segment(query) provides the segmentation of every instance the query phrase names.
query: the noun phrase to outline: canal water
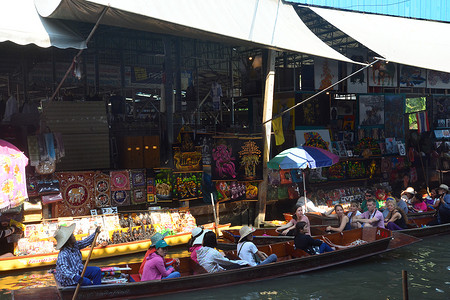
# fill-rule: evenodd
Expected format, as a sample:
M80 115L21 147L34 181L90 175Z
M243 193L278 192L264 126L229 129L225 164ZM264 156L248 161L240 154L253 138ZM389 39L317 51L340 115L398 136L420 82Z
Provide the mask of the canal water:
M263 299L342 299L346 300L355 299L402 299L402 270L406 270L408 274L408 292L411 300L433 299L445 299L450 300L450 235L445 235L427 238L415 244L363 260L309 273L270 280L249 283L210 290L202 290L193 292L176 294L152 299L240 299L244 300ZM10 299L7 289L28 286L43 286L52 284L52 278L44 270L40 271L19 273L0 277L0 289L4 289L0 299ZM142 254L119 257L114 262L136 262L142 260ZM113 260L93 261L91 265L104 265L114 261ZM209 282L204 282L206 288Z

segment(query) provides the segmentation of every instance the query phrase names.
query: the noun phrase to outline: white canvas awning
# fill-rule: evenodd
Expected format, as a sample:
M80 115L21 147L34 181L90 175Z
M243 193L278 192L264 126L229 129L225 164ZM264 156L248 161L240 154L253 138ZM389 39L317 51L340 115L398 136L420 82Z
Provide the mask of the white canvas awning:
M46 19L40 17L35 8L33 0L17 0L13 1L7 1L7 3L2 2L0 13L0 42L9 41L22 45L33 44L44 48L52 46L60 48L72 48L81 49L86 48L84 38L76 34L59 21Z
M315 55L348 62L353 62L325 44L302 22L291 5L284 3L280 0L135 0L131 1L115 0L35 0L36 7L41 17L73 20L94 23L104 7L111 5L102 20L102 24L146 31L191 37L201 39L212 39L224 42L243 43L250 43L279 50L285 50Z
M381 15L367 14L328 9L309 7L309 8L333 25L351 37L388 60L394 62L434 70L446 72L450 72L450 27L449 23L411 19Z

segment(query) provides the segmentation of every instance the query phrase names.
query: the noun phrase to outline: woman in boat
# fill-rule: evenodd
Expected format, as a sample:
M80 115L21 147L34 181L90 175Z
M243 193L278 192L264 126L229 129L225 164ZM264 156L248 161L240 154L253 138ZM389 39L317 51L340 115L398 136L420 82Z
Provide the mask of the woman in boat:
M216 235L211 231L206 232L203 238L203 246L197 252L197 258L200 265L209 273L213 273L229 269L234 269L243 267L248 266L248 262L241 260L231 260L222 255L222 254L214 248L217 246L217 242Z
M149 255L156 252L156 250L155 246L158 241L163 240L167 236L168 232L167 232L163 234L157 232L150 237L151 243L144 257L139 270L139 275L142 277L145 265L148 260ZM166 258L168 259L164 259L166 267L179 265L179 263L180 263L178 258L172 259L174 258Z
M276 229L276 232L281 233L279 234L285 235L294 236L296 231L295 228L296 224L301 221L306 223L305 232L306 234L311 235L310 228L310 222L308 218L308 217L303 214L303 207L296 204L294 213L291 220L285 225L281 226Z
M408 228L407 224L408 220L406 213L400 208L397 205L395 200L394 199L390 199L386 201L386 205L389 212L387 217L385 220L385 228L389 229L390 230L400 230Z
M164 262L164 258L167 253L168 249L167 250L168 244L162 239L155 244L156 251L152 253L148 256L147 261L144 267L143 273L140 281L156 280L172 278L176 278L180 277L180 273L172 267L166 267Z
M428 210L434 210L438 208L439 206L440 200L437 193L437 189L433 188L435 189L431 189L430 194L425 196L425 202L427 205Z
M444 184L442 184L438 187L437 191L439 196L439 205L437 209L438 211L437 219L430 222L428 225L434 225L450 223L450 191L448 185Z
M326 212L325 215L332 218L338 219L339 227L335 227L329 226L326 227L326 231L333 232L341 232L345 230L349 230L352 229L351 224L348 217L345 214L342 205L337 204L339 205L335 205L335 207L329 211ZM335 214L332 214L334 210Z
M190 256L193 261L198 264L197 255L197 250L199 250L202 246L203 238L206 232L212 231L207 229L202 229L204 228L200 226L195 228L194 228L191 233L191 238L188 243L188 250L191 254Z
M411 205L408 206L409 211L418 213L419 212L423 212L427 211L427 206L423 199L420 195L416 194L410 199L411 201Z
M312 255L316 254L315 246L319 248L318 252L321 253L333 251L333 249L327 244L319 239L314 239L309 235L307 235L305 230L306 224L305 222L297 222L295 227L296 233L294 240L294 244L296 249L300 249Z
M63 286L68 286L80 284L81 286L92 285L100 285L102 275L99 267L87 266L84 277L80 277L83 270L82 255L80 250L91 245L97 233L100 233L100 227L96 227L96 232L81 241L76 241L75 237L73 233L75 229L75 222L73 225L60 227L54 236L57 242L56 250L60 250L57 259L55 277L59 284Z
M360 204L358 201L352 200L349 209L349 213L348 211L347 216L348 218L352 228L357 228L361 227L361 224L359 223L353 223L352 221L353 217L357 216L361 214L360 208Z
M250 266L262 265L277 261L277 257L276 254L272 254L269 256L265 253L259 250L253 242L253 237L252 233L256 230L248 226L244 226L239 230L240 238L237 247L237 254L242 260L247 261Z

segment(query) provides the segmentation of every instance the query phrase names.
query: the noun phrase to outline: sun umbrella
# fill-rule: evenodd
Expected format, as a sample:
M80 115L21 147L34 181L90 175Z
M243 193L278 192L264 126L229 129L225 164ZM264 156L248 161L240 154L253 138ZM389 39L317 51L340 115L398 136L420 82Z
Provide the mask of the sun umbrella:
M274 169L304 169L309 168L313 169L321 167L326 167L331 166L339 161L339 156L336 155L326 150L320 148L307 146L300 146L298 147L290 148L283 151L270 160L267 164L269 168ZM304 189L306 198L305 178L303 178Z
M25 167L28 163L28 159L20 150L10 143L0 139L0 210L6 209L18 206L28 197L27 193L25 171Z

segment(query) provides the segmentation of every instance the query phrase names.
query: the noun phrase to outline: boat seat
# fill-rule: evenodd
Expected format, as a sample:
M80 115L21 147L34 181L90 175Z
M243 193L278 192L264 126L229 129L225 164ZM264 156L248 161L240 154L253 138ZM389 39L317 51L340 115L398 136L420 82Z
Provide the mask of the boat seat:
M286 244L286 251L288 255L289 255L293 258L298 258L308 256L310 256L310 254L309 254L303 250L299 249L295 249L294 245L290 244Z
M240 260L239 256L237 255L237 251L235 250L230 250L232 251L227 251L226 253L226 257L232 260Z

